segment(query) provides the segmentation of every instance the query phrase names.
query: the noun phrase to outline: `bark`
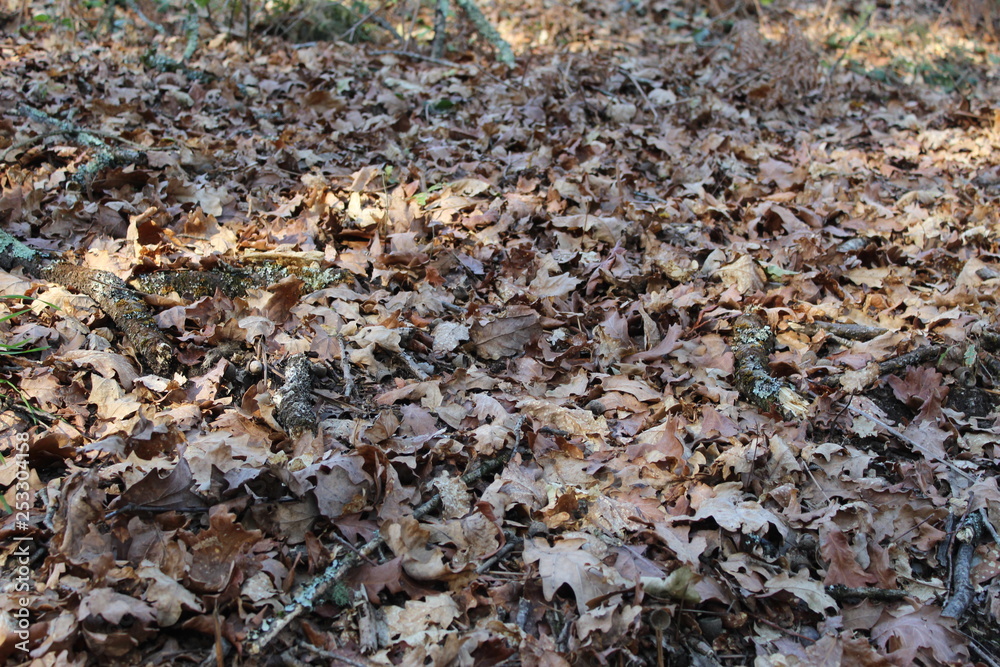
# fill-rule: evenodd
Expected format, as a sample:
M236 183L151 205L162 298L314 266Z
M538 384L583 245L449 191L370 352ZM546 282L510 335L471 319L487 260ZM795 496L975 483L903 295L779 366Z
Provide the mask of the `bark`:
M317 434L317 418L312 398L313 378L312 366L306 354L296 354L288 358L284 368L285 380L283 385L275 395L276 417L278 422L286 432L295 439L307 431Z
M50 258L29 247L5 231L0 230L0 268L10 271L19 265L27 275L63 285L91 297L126 336L135 349L138 356L157 375L171 375L175 365L174 348L156 325L151 312L141 294L131 288L117 276L108 272L77 266Z
M766 412L777 407L786 418L800 419L808 413L808 402L787 384L773 376L769 364L769 357L774 348L775 342L773 331L754 312L739 316L733 325L735 331L731 344L736 363L734 384L744 399Z

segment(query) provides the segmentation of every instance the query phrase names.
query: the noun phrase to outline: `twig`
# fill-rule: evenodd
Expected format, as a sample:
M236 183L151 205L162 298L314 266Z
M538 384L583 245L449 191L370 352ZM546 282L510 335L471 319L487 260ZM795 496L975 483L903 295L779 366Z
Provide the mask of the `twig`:
M929 458L944 464L957 474L971 482L975 482L977 479L970 475L953 463L942 457L926 450L923 445L910 438L894 427L885 422L869 412L853 406L849 406L849 410L855 414L866 418L882 428L892 436L909 445Z
M324 658L331 661L341 662L352 667L372 667L373 663L367 660L363 662L323 649L307 642L301 645L309 651L320 657Z
M496 29L483 14L481 10L474 0L455 0L462 9L478 31L495 49L497 60L511 68L515 65L516 61L513 51L510 45L499 33Z
M953 585L952 595L942 612L942 617L959 618L965 611L973 599L974 589L971 579L972 556L983 531L982 518L979 512L971 512L962 523L956 534L956 541L961 542L956 556L952 579Z
M479 565L476 569L476 574L482 574L490 569L517 548L522 545L523 541L522 539L511 534L505 534L506 543L492 556Z
M879 376L898 373L904 369L922 364L944 353L947 348L943 345L929 345L912 351L908 353L879 362ZM834 387L840 384L841 374L821 378L817 383L824 386Z
M659 123L659 115L640 84L628 70L622 66L618 64L617 69L627 76L633 85L638 91L648 109L651 113L655 121Z
M839 337L857 341L868 341L889 331L880 327L875 327L852 323L844 323L820 321L816 321L810 324L799 325L792 328L801 330L808 335L812 335L818 330L822 330Z
M356 30L369 20L374 18L375 23L392 34L397 41L402 41L401 37L389 23L383 20L377 15L385 6L386 2L383 1L378 7L369 11L340 36L341 39L350 40L354 40Z
M410 371L417 379L422 381L428 378L428 374L421 369L417 365L414 359L402 349L396 350L389 350L387 347L386 350L402 359Z
M989 667L1000 667L1000 663L993 659L987 650L980 644L978 642L967 635L964 635L969 638L970 646L985 664Z
M778 630L790 636L813 645L816 641L816 640L783 627L767 619L758 617L756 620L768 626Z
M826 587L826 592L834 599L838 601L845 601L855 599L864 599L882 602L890 602L900 600L910 594L906 591L901 589L888 589L869 587L850 587L842 585L832 585Z

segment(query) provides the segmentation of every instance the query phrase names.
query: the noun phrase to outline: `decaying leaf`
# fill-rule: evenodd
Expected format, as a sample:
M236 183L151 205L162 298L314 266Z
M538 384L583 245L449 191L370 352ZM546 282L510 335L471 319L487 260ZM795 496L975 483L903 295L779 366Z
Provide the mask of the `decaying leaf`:
M470 336L477 352L485 358L494 360L522 354L527 346L540 334L539 315L533 311L513 310L506 316L497 318L484 324L475 323L470 329Z

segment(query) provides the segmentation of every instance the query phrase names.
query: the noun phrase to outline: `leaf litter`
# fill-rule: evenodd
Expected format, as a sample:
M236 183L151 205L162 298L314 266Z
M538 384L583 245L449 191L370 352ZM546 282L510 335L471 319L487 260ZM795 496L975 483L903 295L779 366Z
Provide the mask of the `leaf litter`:
M996 664L1000 588L991 536L971 545L972 606L957 620L941 613L959 583L962 525L972 513L997 523L997 230L995 35L975 39L916 2L877 8L862 27L846 4L769 3L761 16L741 3L590 2L497 4L490 14L521 58L510 73L476 45L456 46L453 63L430 62L361 45L213 35L183 70L157 71L143 54L150 44L172 53L174 39L137 22L115 43L85 37L99 16L76 8L79 34L57 25L4 36L2 43L0 217L10 234L77 264L142 283L166 271L233 272L261 262L312 267L318 283L283 272L234 294L159 294L148 299L184 373L150 376L109 317L85 297L14 270L1 276L0 329L6 344L47 348L4 357L7 394L1 478L8 507L18 505L16 433L29 435L29 521L4 516L5 591L0 653L13 664L173 664L233 661L249 664L751 664ZM88 149L16 112L21 104L145 149L146 160L81 177ZM304 599L308 608L257 655L249 640ZM30 538L30 591L15 591L16 538ZM304 594L349 554L358 560L316 600ZM796 411L753 398L760 383L792 394ZM886 361L934 346L934 357L887 371ZM19 608L28 609L28 642L15 633ZM504 464L486 477L467 474L489 461ZM290 374L298 379L295 397L277 387ZM156 15L168 32L180 29L170 13ZM738 334L746 321L753 327L745 350ZM27 419L22 399L46 419Z

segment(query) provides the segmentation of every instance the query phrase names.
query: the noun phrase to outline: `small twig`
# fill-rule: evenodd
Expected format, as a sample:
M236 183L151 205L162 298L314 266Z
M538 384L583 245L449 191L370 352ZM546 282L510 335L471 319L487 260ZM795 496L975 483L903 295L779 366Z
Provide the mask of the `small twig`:
M523 543L522 539L513 535L505 532L506 543L492 556L479 565L476 569L476 574L481 574L489 570L501 560L505 558Z
M383 1L379 6L371 10L357 21L346 31L340 35L340 39L353 40L356 30L369 20L376 16L384 7L386 3ZM394 30L392 30L393 34L396 34ZM381 25L378 21L375 22ZM389 27L391 30L391 25Z
M808 335L812 335L817 330L822 330L839 337L857 341L866 341L871 340L883 334L887 333L887 329L859 324L819 321L808 324L795 326L794 329L800 329Z
M967 634L963 633L969 640L970 646L985 664L989 667L1000 667L1000 663L993 659L987 650L975 640L968 636Z
M279 655L282 662L285 667L310 667L309 665L292 655L292 649L288 649Z
M757 618L756 620L768 626L778 630L790 636L813 645L816 641L816 640L783 627L767 619L761 618Z
M659 122L659 115L655 108L652 104L639 82L635 78L627 69L618 64L617 69L627 76L633 85L638 91L646 106L653 116L655 122Z
M833 585L825 587L826 592L834 599L840 602L855 599L863 599L884 602L890 602L900 600L911 594L906 591L901 589L887 589L871 587L850 587L842 585Z
M854 406L849 406L849 410L855 414L866 418L882 428L892 436L909 445L929 458L944 464L957 474L971 482L975 482L977 479L970 475L953 463L942 457L926 450L923 445L910 438L897 429L872 414Z
M367 660L362 662L321 648L306 642L301 646L314 654L327 660L341 662L352 667L370 667L374 664Z
M995 528L987 516L985 508L980 508L979 511L983 525L990 534L996 544L1000 545L1000 535Z

